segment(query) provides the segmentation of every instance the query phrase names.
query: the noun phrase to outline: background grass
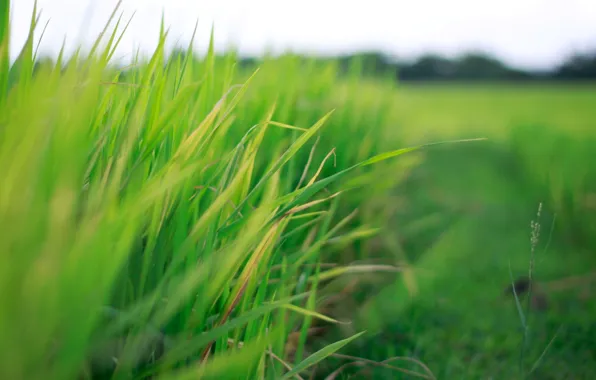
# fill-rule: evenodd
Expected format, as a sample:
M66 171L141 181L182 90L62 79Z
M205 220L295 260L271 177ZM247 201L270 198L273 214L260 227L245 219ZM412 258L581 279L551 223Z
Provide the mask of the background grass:
M123 70L108 64L122 28L107 29L102 42L89 53L35 65L35 42L31 36L12 68L3 53L0 131L0 213L3 226L0 237L0 339L8 350L0 358L0 377L14 379L98 377L232 378L339 377L514 378L588 378L594 373L593 284L574 285L566 276L589 274L594 266L596 174L592 168L596 91L588 85L474 86L436 85L403 86L389 81L364 79L356 62L347 76L339 74L338 64L289 55L266 58L257 68L238 68L234 53L216 57L212 50L200 57L189 53L169 56L163 48L168 33L163 27L159 46L151 57L137 59ZM530 327L526 347L522 348L523 329L514 298L503 294L511 278L529 272L531 220L542 224L533 275L543 284L550 303L546 311L523 311ZM430 142L488 136L490 140L440 145L412 151L398 149Z
M396 192L407 201L391 220L392 232L402 243L401 248L422 272L417 276L418 293L413 297L404 281L399 281L365 303L360 312L363 325L378 321L377 338L362 341L362 346L352 353L378 360L397 354L415 357L426 363L438 378L519 378L528 374L540 356L545 353L531 378L591 378L594 372L593 317L593 267L594 206L588 201L595 190L589 151L593 141L594 112L589 105L596 100L596 92L588 87L548 86L452 86L400 87L395 96L396 124L408 126L396 131L409 144L431 135L445 137L481 132L491 140L483 145L448 147L432 150ZM522 373L519 364L523 332L514 298L503 295L510 281L509 266L515 276L527 275L530 264L530 221L535 220L539 202L543 202L540 240L533 276L548 289L549 307L544 311L532 311L529 317L530 330ZM369 375L390 376L389 372L378 370ZM575 282L567 278L582 275L582 281Z

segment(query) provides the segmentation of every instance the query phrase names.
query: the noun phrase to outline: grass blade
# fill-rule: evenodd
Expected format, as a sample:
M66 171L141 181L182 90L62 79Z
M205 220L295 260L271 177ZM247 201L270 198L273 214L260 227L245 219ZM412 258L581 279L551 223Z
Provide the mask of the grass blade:
M292 378L295 374L299 374L304 370L318 363L338 351L345 346L351 342L364 334L364 331L354 335L350 337L331 344L316 352L305 359L297 365L290 371L287 372L281 379L287 379Z

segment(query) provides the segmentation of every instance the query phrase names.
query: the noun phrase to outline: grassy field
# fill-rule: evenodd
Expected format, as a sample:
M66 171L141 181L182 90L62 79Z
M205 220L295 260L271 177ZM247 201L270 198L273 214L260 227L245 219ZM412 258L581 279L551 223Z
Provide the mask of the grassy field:
M378 333L371 340L364 339L352 355L378 360L396 355L419 358L440 378L498 379L527 377L541 379L591 378L596 371L594 360L596 330L593 325L596 257L593 253L596 174L589 163L594 140L596 90L588 86L464 86L401 86L395 91L394 119L407 145L426 140L431 136L446 138L473 136L489 136L487 143L465 146L447 146L429 151L422 162L395 192L404 202L389 223L389 231L420 272L414 293L408 282L400 280L364 302L359 311L361 324ZM512 277L526 276L532 264L534 277L549 301L545 310L528 310L522 300L525 323L528 329L525 341L522 320L514 297L504 295ZM541 224L538 239L532 254L532 220ZM378 370L369 374L381 378L391 378L391 372Z
M588 86L410 86L363 78L356 64L348 77L339 77L337 66L288 55L264 61L257 70L238 69L234 54L168 57L164 49L165 29L155 53L123 70L109 64L119 35L108 30L101 44L90 52L35 66L35 41L30 37L18 61L9 69L7 51L2 49L0 87L0 253L0 340L7 349L0 357L0 378L16 379L117 378L361 378L589 378L595 371L592 284L567 278L594 272L596 171L590 164L594 142L596 91ZM512 279L529 272L539 281L533 292L545 291L549 305L541 310L528 310L520 293L520 308L505 290ZM479 137L489 139L420 147L424 143Z

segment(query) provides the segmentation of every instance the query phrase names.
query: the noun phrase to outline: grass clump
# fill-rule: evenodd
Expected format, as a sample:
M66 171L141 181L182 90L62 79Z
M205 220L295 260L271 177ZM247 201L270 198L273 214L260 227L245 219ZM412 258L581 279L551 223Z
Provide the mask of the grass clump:
M120 37L121 18L111 32L108 26L87 55L79 51L67 59L61 52L56 63L35 66L33 33L38 19L33 17L30 35L16 63L8 70L7 23L2 24L0 151L0 216L3 226L0 238L0 300L4 308L0 318L0 339L8 350L0 358L0 377L15 379L97 378L102 376L184 378L210 377L271 379L297 377L363 333L335 342L313 353L304 348L313 321L340 322L317 312L317 293L328 280L347 272L370 271L377 267L325 267L321 262L322 251L346 246L377 231L360 223L354 230L356 198L346 199L341 192L364 185L376 166L385 171L380 162L417 148L379 153L369 145L350 159L329 147L337 143L348 149L347 136L323 130L334 115L314 111L292 114L295 104L316 87L272 86L258 73L236 72L234 56L215 57L212 44L203 59L194 58L190 47L184 56L168 56L163 47L168 34L163 25L156 50L148 60L135 59L132 70L117 70L109 63ZM395 184L397 178L378 185L379 190ZM297 344L288 344L291 333L298 334ZM290 59L284 65L290 69L298 61ZM332 79L333 72L328 70L322 80Z

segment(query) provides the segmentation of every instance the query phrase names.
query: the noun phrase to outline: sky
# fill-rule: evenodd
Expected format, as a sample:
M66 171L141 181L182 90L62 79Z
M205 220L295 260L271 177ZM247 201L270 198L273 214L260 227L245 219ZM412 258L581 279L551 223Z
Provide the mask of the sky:
M134 16L116 54L117 58L126 62L137 48L149 54L157 43L162 13L169 28L169 46L180 45L187 46L197 21L198 25L195 47L198 51L205 50L213 24L217 50L222 51L231 46L248 55L260 54L266 51L281 52L287 49L299 52L328 55L364 50L378 50L394 56L410 59L430 51L452 56L465 51L478 50L489 52L517 67L542 69L552 67L574 51L596 49L596 0L500 0L496 1L460 0L343 0L291 0L123 0L120 10L125 20ZM79 46L89 46L101 31L118 0L38 0L38 9L42 11L37 39L49 19L39 50L45 54L57 54L64 41L68 52ZM34 0L12 0L11 56L15 58L27 36Z

